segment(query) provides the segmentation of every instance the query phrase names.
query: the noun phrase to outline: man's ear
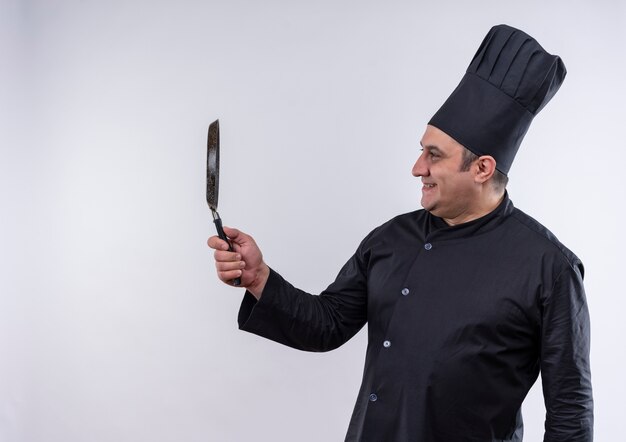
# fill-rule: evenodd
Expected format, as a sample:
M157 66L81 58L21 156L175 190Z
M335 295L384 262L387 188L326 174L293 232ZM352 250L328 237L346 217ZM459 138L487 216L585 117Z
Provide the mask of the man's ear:
M489 180L494 174L496 170L496 161L492 156L488 155L484 155L479 157L476 163L477 168L476 169L474 178L476 182L482 184Z

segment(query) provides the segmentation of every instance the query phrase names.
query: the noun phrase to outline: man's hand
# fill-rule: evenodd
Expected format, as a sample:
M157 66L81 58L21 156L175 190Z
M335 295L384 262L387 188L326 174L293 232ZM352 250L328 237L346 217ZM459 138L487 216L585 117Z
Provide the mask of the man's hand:
M217 236L213 236L209 238L207 243L210 248L215 249L214 256L216 264L217 274L219 279L230 285L232 280L238 277L241 277L241 287L245 288L259 300L269 276L269 267L264 263L261 251L252 237L236 229L224 227L224 231L231 241L234 251L232 252L228 251L228 244Z

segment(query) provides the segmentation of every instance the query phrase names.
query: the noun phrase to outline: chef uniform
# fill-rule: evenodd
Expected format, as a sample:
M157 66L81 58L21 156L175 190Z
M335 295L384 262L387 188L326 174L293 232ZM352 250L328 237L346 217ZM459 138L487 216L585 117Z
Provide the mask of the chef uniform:
M403 214L376 228L365 238L328 288L317 297L298 290L272 269L260 300L246 292L239 313L240 328L295 348L310 351L329 351L343 344L368 323L368 346L362 383L346 438L350 441L520 442L524 431L520 411L523 400L541 371L547 413L545 441L588 442L592 440L593 408L589 363L589 318L583 285L584 270L581 261L541 224L516 208L506 194L496 209L480 218L454 226L424 210ZM506 25L491 28L458 87L430 122L478 155L493 155L501 172L507 174L521 141L533 117L551 99L565 77L565 68L559 57L547 53L532 37Z

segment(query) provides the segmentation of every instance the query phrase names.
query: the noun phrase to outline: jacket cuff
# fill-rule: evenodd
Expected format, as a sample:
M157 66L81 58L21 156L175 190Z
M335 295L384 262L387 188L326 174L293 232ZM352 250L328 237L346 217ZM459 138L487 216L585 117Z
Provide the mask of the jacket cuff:
M263 321L264 316L266 316L271 309L274 303L276 290L282 281L282 277L272 269L270 267L270 273L261 297L258 301L250 292L246 290L238 314L238 322L240 330L249 331L253 332L256 328L254 324L260 320Z

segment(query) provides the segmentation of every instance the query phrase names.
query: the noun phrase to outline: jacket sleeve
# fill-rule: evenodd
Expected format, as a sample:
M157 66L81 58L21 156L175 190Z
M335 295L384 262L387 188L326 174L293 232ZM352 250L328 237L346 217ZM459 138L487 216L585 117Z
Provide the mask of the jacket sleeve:
M296 288L271 269L269 278L259 301L246 291L238 316L239 328L297 349L309 351L326 351L334 349L346 342L362 328L367 319L367 300L366 265L360 250L343 266L334 282L320 295L312 295Z
M593 404L589 356L590 348L590 321L583 284L583 265L580 262L561 271L552 288L542 301L541 370L546 413L544 442L591 442L593 438Z

